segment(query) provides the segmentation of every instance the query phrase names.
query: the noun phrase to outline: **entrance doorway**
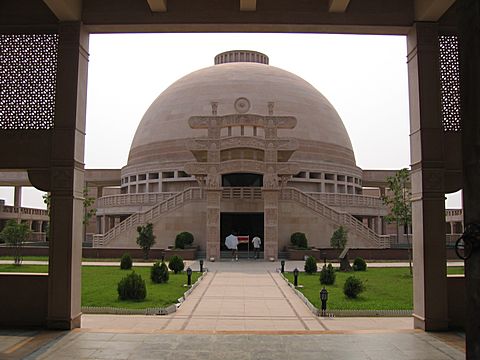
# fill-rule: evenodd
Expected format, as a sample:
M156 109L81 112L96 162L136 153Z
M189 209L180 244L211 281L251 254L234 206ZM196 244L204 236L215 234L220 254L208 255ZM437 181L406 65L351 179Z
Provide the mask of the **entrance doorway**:
M222 176L222 187L263 187L263 175L258 174L244 173L233 173L231 174L227 174Z
M234 232L238 235L248 235L250 239L249 248L250 246L250 257L253 257L253 245L250 241L254 236L258 236L263 240L260 248L260 252L263 252L264 238L264 213L221 213L221 223L220 230L221 236L220 241L221 251L226 253L221 254L226 257L230 257L230 253L225 244L225 239L230 233ZM248 243L240 243L238 246L239 257L247 257L248 253ZM261 253L259 257L262 257Z

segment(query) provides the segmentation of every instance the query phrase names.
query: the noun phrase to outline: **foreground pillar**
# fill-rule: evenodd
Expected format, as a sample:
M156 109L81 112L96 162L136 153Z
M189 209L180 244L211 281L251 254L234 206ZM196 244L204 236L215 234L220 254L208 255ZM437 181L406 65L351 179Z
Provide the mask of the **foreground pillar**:
M462 138L463 166L463 200L465 225L475 223L480 225L480 193L478 189L480 182L480 153L479 148L480 136L480 37L478 25L480 21L480 3L476 0L460 0L458 6L458 22L460 53ZM480 359L480 249L474 252L465 263L466 299L466 359Z
M412 200L413 246L414 327L430 331L448 329L445 227L443 144L443 130L441 120L438 32L436 24L426 23L416 23L408 35L407 41L408 49L409 91L410 107L410 131Z
M51 173L51 235L50 248L47 327L55 329L71 329L80 326L81 308L81 274L83 199L84 173L84 149L86 94L88 52L88 34L84 33L80 23L64 23L59 26L58 70L57 77L55 126L52 140Z

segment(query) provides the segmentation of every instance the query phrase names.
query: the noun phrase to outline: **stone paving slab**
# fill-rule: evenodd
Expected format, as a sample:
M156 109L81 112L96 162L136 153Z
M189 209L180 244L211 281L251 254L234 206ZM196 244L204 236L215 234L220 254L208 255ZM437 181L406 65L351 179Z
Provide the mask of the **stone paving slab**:
M376 360L374 359L441 360L464 359L465 353L441 341L434 335L418 331L377 333L314 334L306 335L218 334L214 335L204 334L164 334L126 334L94 333L77 330L71 332L51 347L43 347L26 359L51 359L130 359L231 359L335 359Z

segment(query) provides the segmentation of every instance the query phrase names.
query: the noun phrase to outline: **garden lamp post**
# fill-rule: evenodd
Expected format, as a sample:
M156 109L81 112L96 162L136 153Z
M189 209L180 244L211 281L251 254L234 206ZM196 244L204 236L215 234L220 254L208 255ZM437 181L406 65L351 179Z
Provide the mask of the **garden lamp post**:
M187 273L187 285L190 286L191 286L191 280L192 270L189 266L186 271Z
M298 276L299 272L298 268L295 268L293 272L294 276L294 286L297 287L298 285Z
M322 316L326 316L326 312L328 296L328 292L324 286L323 288L320 292L321 308L321 314Z
M203 259L201 259L199 260L200 268L200 272L203 273L203 267L204 263Z
M283 274L284 273L285 261L286 260L281 260L281 273Z
M327 265L326 258L327 255L326 252L323 252L322 254L324 261L324 265L326 266Z

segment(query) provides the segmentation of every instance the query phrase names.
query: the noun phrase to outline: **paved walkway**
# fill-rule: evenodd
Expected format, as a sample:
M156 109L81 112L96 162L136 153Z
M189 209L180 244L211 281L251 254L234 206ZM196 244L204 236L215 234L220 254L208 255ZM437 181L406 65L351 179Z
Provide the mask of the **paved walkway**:
M169 331L211 331L215 332L236 331L296 331L300 332L319 331L341 331L359 329L367 330L382 329L413 330L412 318L319 318L311 312L275 270L280 265L277 263L249 260L237 262L224 261L204 264L210 269L204 279L174 314L159 317L141 316L83 315L82 328L101 330L124 329L132 329L146 331L164 330ZM302 262L289 262L286 270L292 270ZM196 264L192 262L191 266L195 268Z

